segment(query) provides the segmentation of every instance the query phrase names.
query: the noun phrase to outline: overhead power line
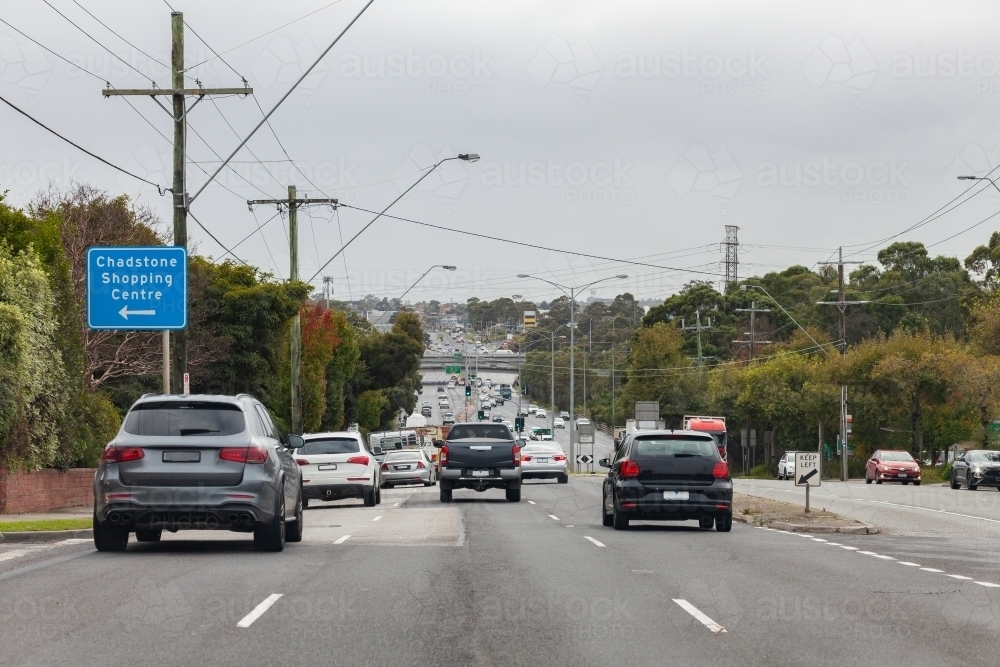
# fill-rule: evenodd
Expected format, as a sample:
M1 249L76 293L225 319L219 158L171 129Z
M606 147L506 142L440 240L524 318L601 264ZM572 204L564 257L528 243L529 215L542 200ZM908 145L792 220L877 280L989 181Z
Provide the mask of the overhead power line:
M480 233L450 228L388 214L383 214L384 217L449 232L460 234L552 252L611 262L685 273L694 273L716 277L724 275L720 273L683 268L658 265L631 260L621 259L555 248L519 241L497 237ZM339 206L377 215L378 212L340 202Z
M166 191L172 192L172 188L167 188L137 175L122 168L86 149L49 127L26 112L15 105L4 97L0 96L0 101L2 101L16 111L44 129L54 135L91 157L112 168L133 178L153 186L157 188L161 195Z

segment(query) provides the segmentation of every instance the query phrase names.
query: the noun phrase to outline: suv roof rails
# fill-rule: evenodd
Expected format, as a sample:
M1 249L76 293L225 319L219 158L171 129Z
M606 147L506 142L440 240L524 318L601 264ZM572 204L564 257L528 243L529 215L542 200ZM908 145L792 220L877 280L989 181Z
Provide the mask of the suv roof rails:
M251 399L254 397L247 393L240 393L235 396L236 400L244 397Z

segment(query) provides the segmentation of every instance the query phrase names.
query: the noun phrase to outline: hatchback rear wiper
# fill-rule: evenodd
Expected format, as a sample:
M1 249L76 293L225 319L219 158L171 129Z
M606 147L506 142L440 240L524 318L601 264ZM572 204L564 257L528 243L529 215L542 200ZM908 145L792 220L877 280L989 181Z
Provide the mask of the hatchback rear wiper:
M698 454L681 453L677 453L673 455L675 458L688 457L699 457L702 455Z
M189 429L180 429L179 432L181 436L200 434L211 433L217 433L220 431L216 429L198 428L193 428Z

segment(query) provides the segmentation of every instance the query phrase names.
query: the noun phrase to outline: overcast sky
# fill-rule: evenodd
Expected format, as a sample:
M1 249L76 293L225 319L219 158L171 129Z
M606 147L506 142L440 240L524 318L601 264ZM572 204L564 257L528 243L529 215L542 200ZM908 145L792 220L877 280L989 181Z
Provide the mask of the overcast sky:
M479 163L448 162L389 211L413 220L552 248L664 267L629 265L486 240L389 219L379 220L322 272L334 279L335 297L396 296L432 264L456 264L458 272L434 271L408 295L413 300L521 295L538 301L559 295L551 286L515 276L525 272L574 287L623 272L630 278L597 286L600 297L628 290L640 298L664 298L692 279L721 281L725 225L739 226L741 277L830 259L842 244L852 260L873 259L880 242L920 222L966 190L956 174L986 174L1000 163L1000 54L995 39L1000 3L940 2L758 2L377 0L272 117L273 130L303 175L290 165L270 129L261 128L232 166L191 205L192 213L229 247L274 215L274 207L247 208L246 199L286 196L287 186L370 210L385 207L437 159L469 151L483 155ZM169 86L168 72L95 21L84 9L157 61L169 63L169 9L162 0L48 0L65 15L137 71L128 68L40 0L4 1L0 18L100 78L83 73L0 23L1 94L49 126L120 166L169 187L171 145L136 110L169 139L172 121L151 98L102 98L103 80L117 87ZM246 76L257 100L233 97L201 102L190 115L188 189L193 194L226 155L274 104L365 3L361 0L280 2L170 0L191 27L223 56L192 70L205 86L238 86ZM62 188L77 180L138 198L170 222L170 198L95 161L4 107L0 140L0 184L18 206L52 183ZM960 233L1000 210L998 192L989 191L896 240L921 240L937 253L965 256L1000 226L1000 216ZM300 214L301 275L308 278L373 216L356 210L316 207ZM288 277L287 220L278 216L234 251L241 259ZM224 251L190 220L190 237L200 253L219 257ZM189 66L211 58L209 49L188 30L185 55Z

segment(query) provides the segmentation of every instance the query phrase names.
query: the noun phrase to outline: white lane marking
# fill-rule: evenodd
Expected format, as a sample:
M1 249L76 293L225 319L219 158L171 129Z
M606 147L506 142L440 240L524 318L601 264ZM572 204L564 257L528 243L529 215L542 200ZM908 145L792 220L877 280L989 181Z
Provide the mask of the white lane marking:
M372 519L372 522L376 522L380 520L384 516L380 515L375 517Z
M550 518L556 521L560 521L559 517L549 514L551 515L548 515Z
M589 536L584 536L584 538L599 547L605 547L605 544Z
M813 538L812 537L813 541L822 542L827 542L827 540L820 538Z
M909 566L920 567L920 565L916 563L904 561L898 561L898 563L905 566Z
M722 626L718 624L686 600L680 599L673 599L673 601L704 625L715 634L726 633L726 629Z
M840 547L847 550L856 551L857 549L857 547L849 546L844 545Z
M975 583L982 586L990 588L1000 588L1000 584L992 583L990 582L977 581L973 582Z
M843 546L842 544L838 543L827 542L826 545L831 546Z
M528 503L533 505L536 504L534 501L530 501L529 499Z
M934 509L911 505L875 500L855 498L850 500L882 504L937 513L941 513L961 517L996 523L1000 523L1000 520L964 514L938 509Z
M886 555L873 554L873 557L886 560L896 560L895 558L890 556Z
M399 503L395 503L394 502L393 507L397 507L401 504Z
M878 555L874 552L866 551L859 550L857 553L864 555Z
M920 567L921 570L933 573L941 573L944 571L939 569L926 567Z
M1 554L0 555L0 561L10 560L24 555L31 552L27 550L14 550Z
M576 527L573 525L568 525L565 527L570 528Z
M342 544L348 540L351 535L348 534L341 537L334 541L334 544Z
M962 575L949 574L945 576L962 580L972 580L972 577L970 577Z
M284 594L272 594L259 604L253 610L237 623L237 627L244 628L249 627L273 605Z

